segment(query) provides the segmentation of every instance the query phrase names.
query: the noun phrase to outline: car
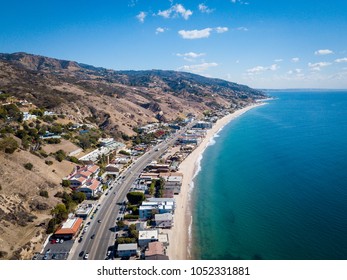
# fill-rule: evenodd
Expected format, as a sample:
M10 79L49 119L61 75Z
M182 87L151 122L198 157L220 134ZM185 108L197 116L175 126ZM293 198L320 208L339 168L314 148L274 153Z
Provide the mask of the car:
M91 224L90 220L86 225L90 225Z
M48 259L48 255L43 255L45 256L41 259L46 260Z
M60 241L60 239L56 239L56 243L59 243Z
M82 257L84 255L84 251L82 251L79 253L79 257Z
M47 254L51 251L50 247L48 250L47 248L46 254Z
M63 243L64 241L64 239L60 239L60 243Z
M53 238L50 242L51 244L55 244L56 242L55 238L54 240Z
M111 257L112 251L110 250L108 250L106 256L108 258L110 258Z
M91 234L91 239L94 239L95 235L94 233L92 236Z
M57 255L55 254L53 254L52 257L52 259L57 259Z
M98 223L101 223L101 219L100 220L99 218Z
M78 239L78 243L82 242L83 238L82 236Z
M89 253L86 253L83 258L83 259L87 260L89 257Z

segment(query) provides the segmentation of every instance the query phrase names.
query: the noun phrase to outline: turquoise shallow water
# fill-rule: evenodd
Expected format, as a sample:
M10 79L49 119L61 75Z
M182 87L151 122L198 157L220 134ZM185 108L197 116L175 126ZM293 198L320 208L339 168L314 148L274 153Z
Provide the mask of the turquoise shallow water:
M200 172L195 179L195 186L192 193L193 215L192 231L193 255L195 259L260 259L283 260L326 259L347 259L347 92L283 92L269 93L275 100L269 101L267 105L255 108L225 126L215 139L215 144L208 147L203 155Z

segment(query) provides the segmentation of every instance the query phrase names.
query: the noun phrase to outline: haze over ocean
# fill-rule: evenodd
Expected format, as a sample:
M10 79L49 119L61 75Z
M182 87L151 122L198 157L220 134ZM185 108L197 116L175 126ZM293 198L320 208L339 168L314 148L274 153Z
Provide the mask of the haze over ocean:
M192 215L193 259L261 259L282 260L347 259L347 104L347 91L300 91L286 92L269 92L274 99L268 105L255 108L228 124L215 139L215 144L208 147L203 155L200 172L195 179L195 187L192 194L193 200Z

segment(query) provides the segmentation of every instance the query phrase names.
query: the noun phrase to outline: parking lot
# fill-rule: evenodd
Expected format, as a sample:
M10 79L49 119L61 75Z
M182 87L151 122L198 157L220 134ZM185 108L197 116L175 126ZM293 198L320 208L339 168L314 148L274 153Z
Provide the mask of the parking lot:
M58 243L50 241L48 243L45 247L43 252L40 254L35 255L33 259L42 260L66 260L73 244L73 240L66 240L68 241L63 241L63 243Z

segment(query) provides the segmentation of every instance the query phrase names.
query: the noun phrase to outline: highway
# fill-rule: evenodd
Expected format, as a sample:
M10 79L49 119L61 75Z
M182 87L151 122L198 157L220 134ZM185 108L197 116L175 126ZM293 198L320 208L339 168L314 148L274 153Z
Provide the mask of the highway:
M98 202L100 205L99 209L92 219L88 218L86 222L90 221L90 224L86 233L83 234L83 239L80 243L76 240L70 252L69 259L83 259L83 257L87 252L89 255L88 260L105 260L108 250L112 250L115 243L115 227L120 208L120 203L126 200L126 195L132 186L132 184L143 170L150 162L159 158L167 148L175 143L181 133L190 128L195 123L191 123L189 126L176 133L166 140L163 141L141 156L126 169L121 175L120 179L112 184L105 192Z

